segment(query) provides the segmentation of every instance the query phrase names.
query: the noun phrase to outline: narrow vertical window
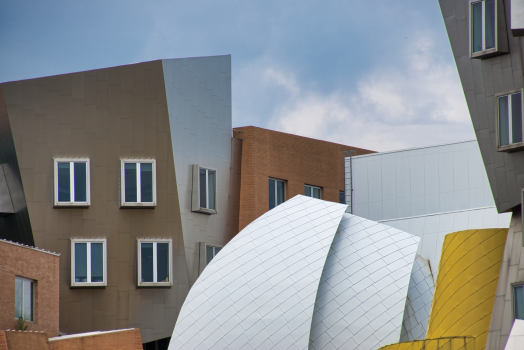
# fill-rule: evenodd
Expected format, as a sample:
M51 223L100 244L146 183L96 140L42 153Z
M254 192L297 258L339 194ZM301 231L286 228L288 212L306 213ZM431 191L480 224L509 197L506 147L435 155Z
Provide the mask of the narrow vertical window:
M171 278L172 274L171 269L172 260L171 249L171 240L138 239L138 286L172 285Z
M27 321L34 321L34 281L25 278L17 277L15 279L15 318L22 318Z
M345 191L340 191L339 194L339 203L344 204L346 204L345 193Z
M523 139L522 108L522 92L510 94L498 97L498 147L502 147L522 143Z
M90 197L89 164L89 159L55 159L55 206L86 206L90 204Z
M271 178L269 180L269 208L270 210L277 206L281 204L285 201L285 181Z
M524 320L524 289L522 285L520 286L515 286L514 289L514 311L515 319L519 319Z
M121 189L122 195L121 202L121 206L156 206L156 164L155 160L142 160L138 161L130 160L122 160L122 185Z
M205 209L212 210L216 210L216 171L214 170L203 168L199 168L199 200L200 208Z
M471 12L471 38L472 52L474 53L481 52L485 50L496 48L496 15L495 0L480 0L482 1L472 2L470 10Z
M208 265L211 261L218 253L222 248L220 247L206 245L206 265Z
M71 277L72 281L71 285L77 287L82 286L86 287L95 286L106 286L106 239L72 239L71 241L72 246L71 248L72 256Z
M314 198L321 199L321 188L316 186L306 185L305 186L305 196L313 197Z

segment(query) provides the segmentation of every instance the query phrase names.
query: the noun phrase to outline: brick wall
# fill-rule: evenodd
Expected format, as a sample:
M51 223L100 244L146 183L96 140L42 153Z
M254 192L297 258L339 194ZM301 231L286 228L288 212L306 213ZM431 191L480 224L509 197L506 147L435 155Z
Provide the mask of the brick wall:
M139 329L131 329L129 330L122 330L111 332L67 338L68 337L49 339L50 350L125 350L143 350L142 341Z
M59 325L59 257L56 255L3 241L0 241L0 329L15 329L17 324L15 316L15 277L19 276L35 280L35 322L26 322L29 331L45 331L51 336L58 335Z
M375 153L368 150L294 135L255 127L249 126L234 129L234 137L242 140L240 207L239 230L242 229L269 209L269 192L268 177L281 179L286 181L286 199L290 199L298 194L304 194L304 184L322 187L322 199L339 203L339 193L344 190L344 151L355 150L357 155Z
M49 347L47 335L45 332L35 332L35 333L27 331L0 331L0 350L49 350Z

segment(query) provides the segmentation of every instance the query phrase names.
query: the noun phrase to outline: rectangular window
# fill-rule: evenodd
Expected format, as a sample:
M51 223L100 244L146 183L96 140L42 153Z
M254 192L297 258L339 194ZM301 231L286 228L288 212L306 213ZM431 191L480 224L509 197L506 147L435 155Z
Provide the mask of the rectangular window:
M206 245L206 265L208 265L211 261L218 253L222 248L221 247Z
M515 319L519 319L524 320L524 289L522 285L518 286L514 286L513 292L514 300L514 313Z
M306 185L305 186L305 196L313 197L314 198L321 199L321 188L316 186Z
M35 284L33 280L28 279L16 276L15 281L15 318L19 319L21 317L27 321L34 321L34 290Z
M339 203L344 204L346 204L345 193L345 191L340 191L339 194Z
M269 208L270 210L277 206L281 204L285 201L285 181L271 178L269 180Z
M472 53L479 53L486 50L495 49L496 45L496 0L482 0L480 1L471 2L470 14L471 24L471 37Z
M54 170L55 196L54 205L57 206L90 206L90 192L89 159L66 159L54 158Z
M95 286L107 286L106 276L107 266L106 259L106 239L71 239L71 286L81 286L86 287Z
M217 171L214 169L203 167L195 164L193 167L193 177L192 200L192 211L208 214L217 214Z
M156 164L155 160L121 160L121 168L122 176L121 187L121 207L151 207L156 206Z
M138 286L172 286L172 275L171 268L172 264L171 243L171 239L138 239Z
M497 97L497 112L498 146L499 150L515 148L515 145L522 146L523 136L522 109L522 92L518 92Z

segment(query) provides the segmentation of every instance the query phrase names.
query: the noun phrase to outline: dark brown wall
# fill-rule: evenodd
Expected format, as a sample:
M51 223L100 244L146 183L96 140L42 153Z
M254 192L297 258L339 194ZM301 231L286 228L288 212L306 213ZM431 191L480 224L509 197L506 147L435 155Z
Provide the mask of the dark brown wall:
M89 350L93 349L112 350L143 350L140 334L140 330L136 329L132 329L108 333L98 334L80 337L51 340L48 347L52 350Z
M0 329L16 329L18 321L15 317L15 276L25 277L36 281L35 288L35 322L26 322L29 331L45 331L51 336L58 336L59 326L59 259L57 255L10 243L0 240Z
M241 187L240 194L240 208L239 229L241 230L254 220L269 210L269 189L268 178L270 177L286 180L286 200L298 194L304 195L304 184L322 187L322 199L339 203L339 193L344 190L344 155L343 151L355 150L357 155L373 153L373 151L294 135L250 126L234 128L234 137L242 139Z
M143 342L171 336L181 306L189 289L171 139L163 74L162 61L144 63L3 84L9 120L12 131L36 245L49 250L60 252L60 331L70 334L83 332L124 328L141 328ZM90 157L91 191L91 206L87 208L53 208L53 157ZM119 209L120 158L155 158L157 170L157 207L153 209ZM70 238L99 238L107 237L108 285L104 288L70 288ZM137 257L136 238L173 238L173 286L169 288L136 288Z

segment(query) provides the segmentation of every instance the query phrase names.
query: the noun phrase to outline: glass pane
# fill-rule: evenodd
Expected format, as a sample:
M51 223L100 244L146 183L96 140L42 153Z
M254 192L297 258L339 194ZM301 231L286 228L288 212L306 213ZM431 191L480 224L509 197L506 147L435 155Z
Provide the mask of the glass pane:
M157 282L169 282L169 243L157 243Z
M313 191L313 197L319 199L320 199L320 189L318 188L314 188L312 189Z
M87 200L86 192L87 182L87 172L86 174L87 163L81 162L77 162L79 163L74 163L74 197L75 195L74 202L86 202Z
M91 282L103 282L103 243L91 243Z
M305 196L307 196L311 197L311 187L309 186L305 186Z
M515 306L515 318L518 319L524 319L524 290L523 286L518 286L514 288Z
M499 146L509 145L509 127L508 104L508 96L498 97L499 119Z
M212 246L207 246L206 249L206 265L208 265L210 263L214 256L214 250Z
M70 163L66 163L58 163L58 202L71 202L70 193Z
M472 4L472 46L473 52L478 52L482 51L482 2Z
M276 181L277 189L277 205L278 205L284 202L284 182L282 181Z
M23 291L23 280L19 278L15 278L15 317L19 319L22 315L22 311Z
M485 0L485 49L495 48L495 0Z
M345 192L344 191L340 191L339 196L339 203L344 204L346 204L345 196Z
M206 183L206 169L200 169L199 172L199 179L200 203L200 207L203 208L207 208L207 204Z
M137 163L124 163L125 191L125 202L137 202L137 182L136 169Z
M215 210L216 208L216 182L215 171L208 170L209 199L209 207L207 208Z
M512 143L522 142L522 98L521 93L511 94L511 99L512 121Z
M276 205L275 200L276 202L275 193L275 180L271 179L269 179L269 210L273 209Z
M153 243L141 243L141 282L153 282Z
M24 294L23 299L24 299L23 304L23 315L24 319L29 321L33 321L33 282L27 280L23 280L23 290Z
M75 247L74 246L75 252L75 282L87 282L87 243L74 243Z
M140 163L141 179L141 202L153 202L153 186L152 163Z

